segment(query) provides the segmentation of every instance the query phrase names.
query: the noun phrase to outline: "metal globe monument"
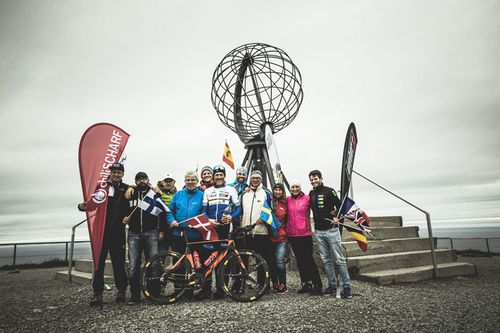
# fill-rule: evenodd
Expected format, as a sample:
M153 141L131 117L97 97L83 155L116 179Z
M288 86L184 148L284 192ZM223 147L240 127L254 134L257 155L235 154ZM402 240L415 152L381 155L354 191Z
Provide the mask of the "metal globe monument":
M213 74L211 99L220 121L227 127L237 134L248 150L242 163L248 169L259 169L263 174L264 185L267 185L266 175L273 186L280 175L275 174L280 167L279 162L270 162L268 147L273 135L289 125L296 117L303 99L302 80L300 72L291 59L283 50L270 45L259 43L250 43L238 47L229 52L218 65Z

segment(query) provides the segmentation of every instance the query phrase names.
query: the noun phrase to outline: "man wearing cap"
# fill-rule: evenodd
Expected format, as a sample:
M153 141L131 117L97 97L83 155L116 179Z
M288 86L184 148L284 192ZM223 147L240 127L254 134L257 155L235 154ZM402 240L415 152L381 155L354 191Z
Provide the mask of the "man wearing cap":
M323 262L329 285L323 293L326 296L335 296L337 292L337 282L332 257L333 256L338 267L343 283L343 291L340 297L350 299L351 293L350 277L348 271L346 262L342 251L341 238L337 216L341 203L334 189L324 185L322 175L319 170L312 170L309 174L309 179L313 189L309 192L311 211L312 209L315 225L315 234L320 255Z
M207 215L209 221L216 229L219 239L227 239L230 231L232 230L233 222L240 214L240 202L235 188L227 185L225 181L226 173L224 166L218 165L213 168L214 182L214 186L206 189L203 196L203 205L204 211ZM217 283L217 290L213 297L217 299L223 298L225 294L223 290L219 287L219 283ZM219 277L217 273L216 278L218 282Z
M160 195L163 202L168 206L169 206L174 195L177 191L175 184L175 177L171 174L168 173L164 176L162 181L158 181L157 186L153 190ZM159 236L158 251L167 251L172 244L172 233L170 228L164 228L164 223L162 222L166 220L166 213L161 213L158 217L160 222L159 227Z
M140 274L142 254L144 253L145 259L148 260L154 255L158 253L158 217L142 209L138 208L138 204L143 200L151 188L149 184L149 178L145 172L138 172L135 177L136 188L132 196L129 200L129 214L123 218L123 223L129 225L128 236L129 257L130 261L129 281L131 296L128 304L137 304L141 302Z
M128 211L128 203L124 196L127 189L128 185L122 182L124 171L123 165L119 163L115 163L110 166L110 175L106 181L109 187L108 192L107 211L103 239L98 270L94 272L92 283L94 293L89 306L95 306L102 303L102 293L104 289L104 269L106 257L110 254L113 270L114 281L117 289L116 302L121 303L125 302L125 293L127 286L127 277L125 269L125 226L122 222ZM78 208L81 212L87 210L88 205L85 201L78 205Z
M253 170L250 176L250 180L249 191L243 194L241 208L242 215L241 220L241 226L244 227L253 224L257 224L251 235L247 235L244 239L243 247L246 248L251 249L263 256L266 261L271 266L275 263L272 254L272 246L269 229L264 221L259 218L265 201L269 205L267 206L272 207L271 193L267 190L263 188L262 181L262 173L258 170ZM260 276L259 280L263 278Z

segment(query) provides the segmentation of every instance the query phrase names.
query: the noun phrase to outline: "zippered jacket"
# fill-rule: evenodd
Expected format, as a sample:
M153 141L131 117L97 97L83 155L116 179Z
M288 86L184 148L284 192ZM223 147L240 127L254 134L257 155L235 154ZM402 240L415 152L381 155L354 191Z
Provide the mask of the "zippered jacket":
M327 230L332 228L333 226L331 221L327 220L328 219L332 220L334 216L332 213L332 211L336 213L340 208L341 203L334 189L323 185L321 185L316 188L310 191L310 205L313 212L315 227L316 230Z
M129 231L138 233L141 232L145 232L158 229L158 217L143 210L139 208L136 208L139 202L142 201L145 196L150 189L148 186L143 192L140 191L136 188L130 200L128 200L129 204L129 212L127 215L134 211L130 217L129 226Z
M201 214L203 213L203 192L196 188L192 191L185 189L176 192L172 198L169 208L171 210L167 214L167 222L166 220L167 227L174 221L181 222ZM201 234L195 230L183 225L182 227L174 228L172 234L175 236L183 236L183 231L187 233L188 240L201 240Z
M278 235L270 237L273 243L286 243L287 241L286 229L287 219L287 202L285 197L280 199L273 199L274 210L273 211L278 220L280 221L281 225L278 229L276 233Z
M244 227L255 223L260 217L261 212L265 201L267 201L269 207L272 207L271 195L269 191L265 190L261 184L255 189L250 188L250 191L244 193L242 197L242 205L241 212L242 210L241 226ZM261 235L270 235L268 227L266 223L261 223L254 228L252 234Z
M204 190L203 203L204 211L210 219L216 219L220 223L224 212L231 215L234 222L240 214L240 203L237 192L233 187L226 185L218 187L213 186Z
M311 236L310 211L310 197L301 192L295 197L291 196L287 197L287 217L288 217L286 230L287 236L299 237L304 236Z

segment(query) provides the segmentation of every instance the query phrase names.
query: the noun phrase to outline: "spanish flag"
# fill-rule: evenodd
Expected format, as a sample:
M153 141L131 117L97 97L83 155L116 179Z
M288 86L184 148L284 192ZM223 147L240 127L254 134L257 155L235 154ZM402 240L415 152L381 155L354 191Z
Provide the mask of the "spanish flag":
M223 156L223 161L234 170L234 163L232 154L226 140L225 144Z
M367 251L368 242L367 238L363 233L362 231L356 228L343 224L344 228L350 232L353 238L357 241L358 245L363 252Z

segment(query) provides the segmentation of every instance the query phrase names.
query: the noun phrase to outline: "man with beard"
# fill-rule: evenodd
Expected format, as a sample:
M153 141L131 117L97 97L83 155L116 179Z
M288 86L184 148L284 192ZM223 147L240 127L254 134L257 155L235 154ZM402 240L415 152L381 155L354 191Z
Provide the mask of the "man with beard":
M104 289L104 269L106 257L110 254L113 270L115 285L118 291L116 297L116 302L121 303L125 302L125 293L127 286L127 278L125 270L125 226L121 221L128 213L127 203L124 194L127 189L128 185L122 182L124 174L124 166L120 163L114 163L109 167L110 171L110 175L106 181L109 186L107 204L107 211L103 238L98 269L93 273L92 284L94 293L89 306L94 306L102 304L102 293ZM87 202L83 202L78 205L79 211L86 211L88 207Z
M247 181L246 183L247 177L247 170L245 167L241 166L237 168L236 173L236 179L233 183L227 184L230 186L234 187L236 190L241 202L241 197L247 188L248 186Z
M123 223L129 225L128 237L128 241L130 265L129 280L131 296L128 304L137 304L141 302L140 274L142 254L144 252L145 259L148 260L153 256L158 253L158 217L137 207L139 203L143 200L148 192L151 188L149 184L149 179L146 173L142 172L138 172L135 177L136 189L129 201L129 216L123 217Z

